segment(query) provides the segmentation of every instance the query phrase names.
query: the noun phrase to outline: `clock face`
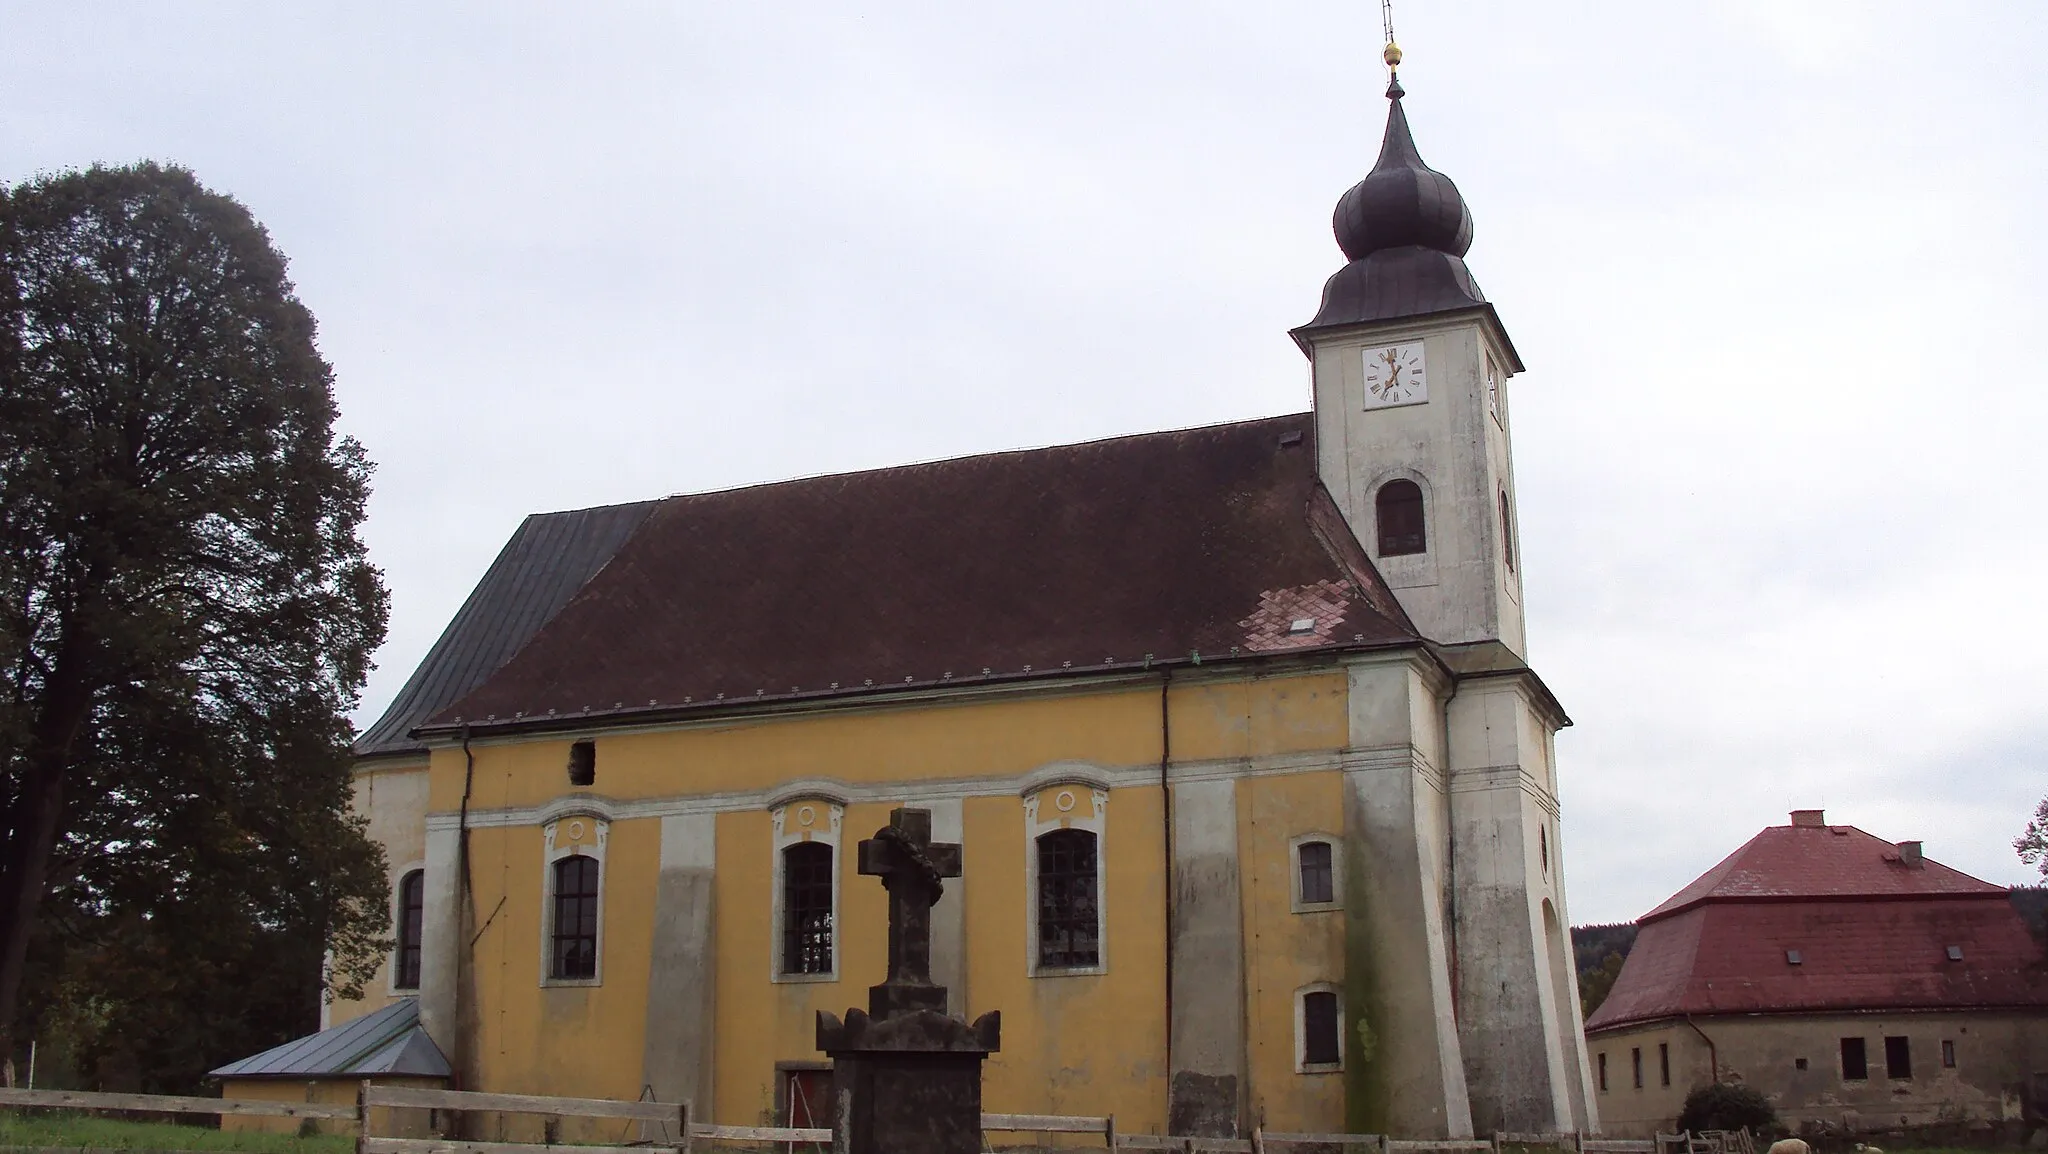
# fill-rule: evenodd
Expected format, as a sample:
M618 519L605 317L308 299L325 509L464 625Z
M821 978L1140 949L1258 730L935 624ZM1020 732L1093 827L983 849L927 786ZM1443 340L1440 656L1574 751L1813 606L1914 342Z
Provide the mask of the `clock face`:
M1376 408L1425 403L1427 399L1427 382L1423 343L1416 342L1366 349L1363 354L1366 408Z

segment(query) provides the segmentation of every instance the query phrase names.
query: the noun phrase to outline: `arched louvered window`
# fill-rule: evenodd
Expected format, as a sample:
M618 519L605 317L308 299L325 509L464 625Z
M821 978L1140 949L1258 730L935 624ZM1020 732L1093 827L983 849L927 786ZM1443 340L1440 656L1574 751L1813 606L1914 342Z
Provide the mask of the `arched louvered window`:
M788 974L827 974L833 969L833 847L817 840L790 844L783 849L783 933L781 973Z
M412 870L402 876L398 889L397 934L393 987L402 990L416 990L420 986L424 875L423 870Z
M1424 501L1420 486L1410 479L1395 479L1382 484L1375 498L1377 531L1378 555L1383 557L1423 553L1427 548Z
M596 977L600 864L594 857L573 853L554 862L554 900L550 978L587 981Z
M1100 962L1097 839L1092 831L1066 827L1041 834L1037 840L1037 911L1039 966L1053 968L1093 966Z

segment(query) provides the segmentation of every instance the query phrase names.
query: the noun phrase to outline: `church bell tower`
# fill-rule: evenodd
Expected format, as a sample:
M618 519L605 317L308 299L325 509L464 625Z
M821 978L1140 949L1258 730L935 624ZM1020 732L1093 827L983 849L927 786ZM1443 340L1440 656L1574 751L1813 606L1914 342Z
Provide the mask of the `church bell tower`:
M1470 1120L1451 1107L1450 1131L1598 1131L1568 938L1553 737L1570 720L1528 664L1507 383L1522 367L1512 342L1463 260L1474 236L1471 214L1453 181L1423 164L1410 132L1390 41L1387 122L1377 162L1337 204L1333 229L1348 263L1327 280L1317 316L1291 334L1311 361L1318 475L1433 653L1432 667L1447 675L1413 711L1425 728L1413 734L1407 775L1360 775L1346 826L1358 825L1361 855L1374 848L1366 831L1413 828L1416 861L1442 864L1418 871L1420 904L1441 914L1454 1043ZM1367 936L1397 934L1364 909ZM1354 744L1368 745L1386 736L1354 731Z
M1316 318L1291 333L1312 363L1319 475L1422 635L1443 645L1496 641L1526 658L1506 386L1522 366L1508 335L1463 260L1474 236L1471 214L1451 179L1425 166L1411 137L1397 77L1387 90L1390 107L1378 163L1337 204L1333 230L1349 263L1328 280Z

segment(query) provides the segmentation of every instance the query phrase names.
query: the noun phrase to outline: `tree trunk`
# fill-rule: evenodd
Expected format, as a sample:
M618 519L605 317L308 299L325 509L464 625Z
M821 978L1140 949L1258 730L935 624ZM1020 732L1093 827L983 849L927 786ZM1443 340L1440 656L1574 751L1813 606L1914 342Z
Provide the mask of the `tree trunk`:
M12 1056L19 996L35 916L47 881L47 869L61 827L65 781L77 739L89 717L92 692L83 680L83 644L74 630L66 628L58 659L45 686L43 701L27 753L22 789L8 818L4 845L0 845L0 1055Z

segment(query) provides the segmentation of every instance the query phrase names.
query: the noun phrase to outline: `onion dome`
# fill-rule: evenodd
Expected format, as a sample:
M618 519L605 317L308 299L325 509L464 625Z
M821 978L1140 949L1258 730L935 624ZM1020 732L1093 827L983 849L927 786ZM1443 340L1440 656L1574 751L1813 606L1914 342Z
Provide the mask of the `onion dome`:
M1473 220L1453 181L1426 166L1417 152L1401 102L1404 92L1397 79L1387 89L1390 108L1379 158L1369 175L1342 195L1334 215L1334 232L1347 259L1360 260L1379 250L1415 245L1461 257L1469 250L1473 233Z
M1312 330L1487 306L1486 300L1463 260L1473 238L1473 218L1453 181L1423 163L1415 146L1402 103L1405 94L1396 77L1385 92L1391 104L1378 160L1365 178L1342 195L1332 221L1336 239L1349 263L1326 282L1322 306L1314 320L1294 332L1306 348L1306 334ZM1390 45L1388 64L1399 63Z

